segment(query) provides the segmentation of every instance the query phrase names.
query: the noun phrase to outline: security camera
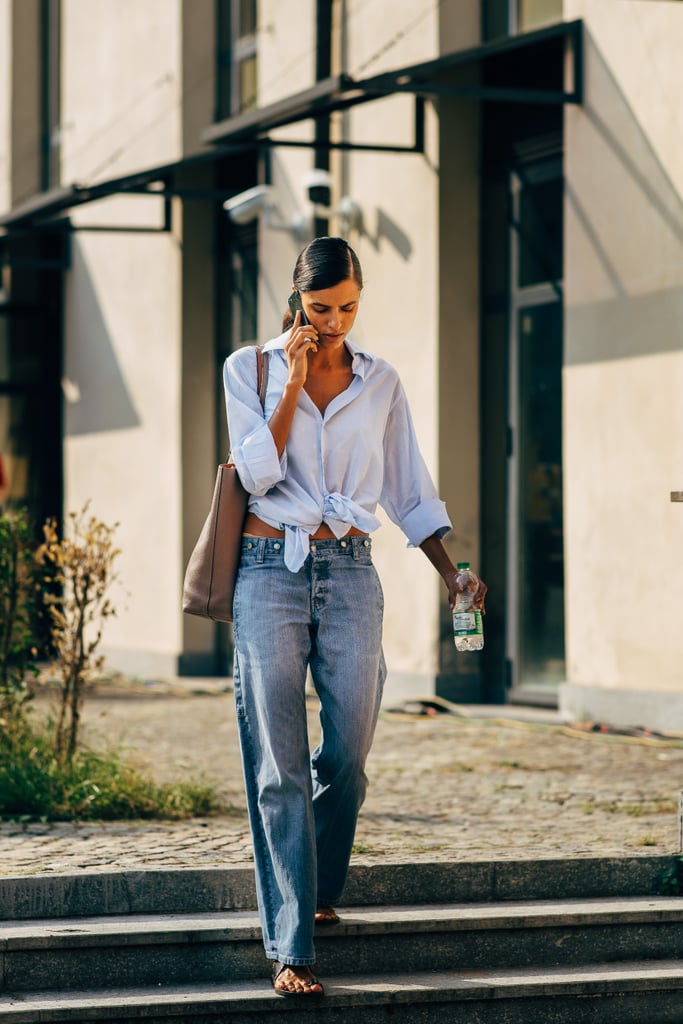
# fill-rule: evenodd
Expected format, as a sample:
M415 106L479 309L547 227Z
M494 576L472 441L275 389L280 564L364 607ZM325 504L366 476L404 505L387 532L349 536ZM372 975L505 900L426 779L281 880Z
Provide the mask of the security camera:
M267 185L257 185L229 199L222 204L233 223L243 225L254 219L269 208L271 200L272 187Z
M307 192L309 200L314 204L326 207L329 207L330 203L332 180L331 173L323 169L314 169L306 173L303 180L303 185Z

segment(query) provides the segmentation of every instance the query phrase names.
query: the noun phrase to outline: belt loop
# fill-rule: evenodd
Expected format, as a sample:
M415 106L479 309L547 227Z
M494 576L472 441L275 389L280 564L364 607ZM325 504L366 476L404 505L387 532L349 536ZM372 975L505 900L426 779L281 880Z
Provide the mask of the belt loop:
M360 548L360 544L361 538L358 536L353 536L350 538L352 546L353 559L357 561L359 560Z
M260 563L264 562L265 558L267 538L262 537L258 539L257 544L256 561Z

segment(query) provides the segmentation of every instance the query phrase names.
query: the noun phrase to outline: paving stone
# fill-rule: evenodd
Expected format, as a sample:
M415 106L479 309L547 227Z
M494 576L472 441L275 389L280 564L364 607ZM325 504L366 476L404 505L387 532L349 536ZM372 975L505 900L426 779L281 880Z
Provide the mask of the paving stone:
M627 737L567 728L551 713L529 716L501 707L493 719L491 709L463 709L461 713L422 715L382 712L367 769L370 785L357 830L354 858L355 862L422 861L669 854L678 852L678 796L683 776L683 740ZM85 700L83 738L88 744L119 748L160 782L200 779L214 786L229 812L213 818L180 822L72 823L0 823L0 874L66 873L157 866L221 866L251 863L252 857L232 696L224 680L218 684L142 687L102 692ZM316 703L309 700L309 729L314 744L318 731ZM43 697L35 703L45 710Z

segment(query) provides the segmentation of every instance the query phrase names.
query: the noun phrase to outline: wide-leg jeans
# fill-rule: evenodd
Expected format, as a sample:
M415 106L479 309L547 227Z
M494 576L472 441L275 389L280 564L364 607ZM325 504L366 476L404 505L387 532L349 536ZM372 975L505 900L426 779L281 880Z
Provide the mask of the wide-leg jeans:
M386 672L381 646L383 602L381 586L371 558L371 540L360 535L339 540L312 541L305 565L295 574L284 566L284 541L261 538L244 538L234 600L234 681L236 708L254 850L258 901L266 956L292 965L315 963L313 936L315 906L337 903L345 883L358 815L367 789L365 765L375 730ZM320 702L321 741L311 755L308 736L305 692L308 668Z

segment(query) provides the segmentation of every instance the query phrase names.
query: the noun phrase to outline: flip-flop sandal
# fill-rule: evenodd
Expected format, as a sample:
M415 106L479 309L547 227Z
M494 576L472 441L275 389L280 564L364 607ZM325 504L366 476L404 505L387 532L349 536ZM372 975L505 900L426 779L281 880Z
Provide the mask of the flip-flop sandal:
M307 998L321 997L324 993L324 990L319 992L311 991L309 986L316 985L320 985L322 990L322 985L314 975L304 981L302 980L309 990L297 991L291 991L276 987L277 980L285 969L294 969L295 965L289 965L278 961L274 961L272 967L272 982L274 991L276 995L284 997Z
M333 907L325 905L322 905L317 908L315 915L315 924L319 927L329 927L339 924L341 919Z

